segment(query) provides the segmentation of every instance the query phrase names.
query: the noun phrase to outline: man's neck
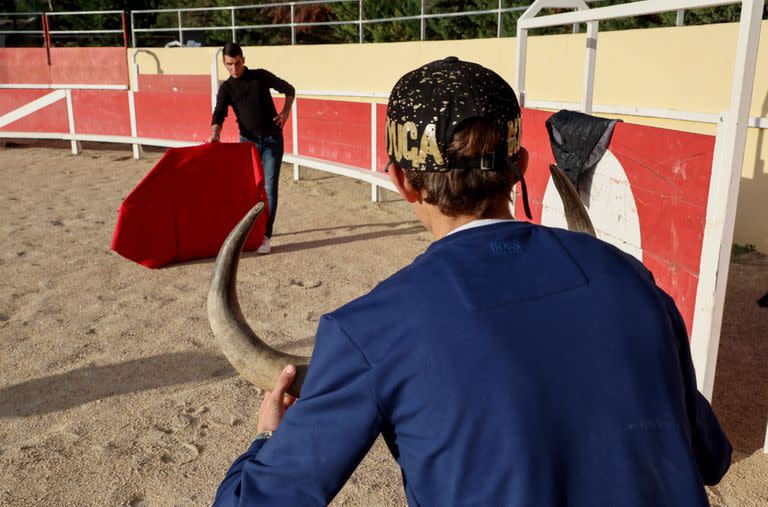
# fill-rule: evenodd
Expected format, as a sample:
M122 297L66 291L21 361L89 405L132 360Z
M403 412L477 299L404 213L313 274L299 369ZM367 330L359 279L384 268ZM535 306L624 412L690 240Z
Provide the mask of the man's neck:
M435 241L441 239L454 230L462 226L479 219L491 219L510 220L514 218L507 203L502 206L498 206L490 212L481 217L473 215L462 215L455 217L447 216L439 212L437 206L431 206L429 213L429 223L427 226L431 233Z

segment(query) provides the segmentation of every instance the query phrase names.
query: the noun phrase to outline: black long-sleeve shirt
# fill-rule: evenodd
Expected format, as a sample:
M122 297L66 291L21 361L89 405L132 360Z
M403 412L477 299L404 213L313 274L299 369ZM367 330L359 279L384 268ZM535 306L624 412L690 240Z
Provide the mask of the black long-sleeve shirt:
M242 76L238 78L229 77L219 88L216 105L212 117L212 125L222 125L228 113L228 107L232 106L236 116L241 136L252 138L256 136L269 135L281 133L281 128L275 124L274 119L277 114L270 92L270 88L289 96L295 96L295 90L292 85L264 69L253 70L246 68Z

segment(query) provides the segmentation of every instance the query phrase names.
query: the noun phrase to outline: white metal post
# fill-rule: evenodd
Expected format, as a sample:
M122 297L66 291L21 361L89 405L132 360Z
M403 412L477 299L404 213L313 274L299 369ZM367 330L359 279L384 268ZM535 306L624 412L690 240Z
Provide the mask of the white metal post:
M516 31L517 47L517 53L515 69L515 85L518 95L519 104L521 108L525 107L526 97L525 85L526 75L527 49L527 45L528 31L520 28L519 23Z
M684 24L685 10L680 10L676 11L676 26L683 26Z
M291 2L290 9L290 13L291 19L290 17L291 29L291 44L294 45L296 44L295 29L295 5Z
M361 45L364 41L363 20L363 1L359 0L359 17L358 21L359 29L359 42Z
M425 4L426 0L421 0L420 21L420 39L421 41L425 40Z
M499 0L498 3L497 25L497 38L501 38L502 26L502 14L503 0Z
M516 33L517 37L517 57L515 69L515 78L516 88L519 98L520 106L525 108L525 76L526 70L527 48L528 29L521 28L522 22L534 18L543 8L570 8L582 10L589 10L587 4L582 0L535 0L521 16L518 20ZM596 27L593 35L596 39ZM588 41L590 36L588 32Z
M65 92L67 112L68 119L69 129L70 134L74 136L76 133L74 119L74 115L71 94L71 90L66 88ZM71 141L71 149L73 155L78 155L82 150L80 142L72 138Z
M177 13L178 25L178 29L179 41L182 46L184 45L183 37L182 22L182 15L180 9Z
M136 42L135 25L134 14L132 10L130 14L131 26L132 44L133 48L136 48Z
M134 91L139 91L139 65L135 61L135 52L134 55L134 62L132 65L133 72L131 82L131 89Z
M297 113L298 103L299 102L298 98L295 98L291 113L292 117L292 151L294 156L297 157L299 152L298 151L298 117ZM300 178L300 170L298 162L294 162L293 167L293 175L294 181L298 181Z
M212 110L215 109L219 85L218 80L218 59L219 55L222 51L222 48L218 48L214 53L213 56L210 69L211 81L211 98Z
M595 73L597 42L599 22L589 22L587 25L586 48L586 54L584 76L584 84L583 107L584 113L588 114L592 114L592 109L594 94Z
M231 9L231 26L232 38L232 42L234 43L238 42L236 40L235 17L235 11L234 7L232 8Z
M377 104L373 101L371 104L371 144L370 142L371 150L371 172L377 172ZM371 202L379 202L379 186L372 182L371 191Z
M129 112L131 135L133 139L138 139L137 128L137 118L136 114L135 105L134 92L129 90L128 93L129 108ZM142 157L143 154L142 145L133 142L132 146L133 158L138 159Z
M696 305L693 326L692 352L699 390L710 400L712 396L723 310L735 221L736 207L744 154L754 80L762 13L765 0L743 0L735 60L730 108L718 138L719 157L716 153L717 165L713 169L710 185ZM707 248L708 245L718 245L714 248Z

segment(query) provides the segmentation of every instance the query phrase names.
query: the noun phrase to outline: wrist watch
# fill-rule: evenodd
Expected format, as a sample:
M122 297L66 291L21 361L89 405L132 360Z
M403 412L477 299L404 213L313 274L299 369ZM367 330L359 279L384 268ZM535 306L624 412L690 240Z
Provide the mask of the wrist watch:
M273 435L273 431L263 431L265 432L261 432L256 435L255 440L264 440L268 439Z

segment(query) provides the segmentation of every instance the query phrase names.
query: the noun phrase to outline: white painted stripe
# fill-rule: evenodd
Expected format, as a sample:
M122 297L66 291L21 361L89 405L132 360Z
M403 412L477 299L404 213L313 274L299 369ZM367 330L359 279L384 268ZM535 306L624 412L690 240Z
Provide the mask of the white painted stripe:
M105 84L52 84L49 86L53 89L75 89L98 90L125 90L129 89L129 85Z
M396 192L396 189L387 176L380 173L375 173L369 170L330 162L318 159L308 157L296 156L289 154L284 154L284 161L290 163L296 163L308 167L353 178L383 187Z
M66 94L65 91L55 91L45 95L14 110L1 116L0 117L0 127L3 127L33 113L53 103L65 98Z
M70 134L74 135L76 133L75 130L74 114L72 102L71 91L70 89L65 90L68 122ZM72 139L71 144L72 155L78 155L80 151L80 146L79 141L73 140Z
M372 92L328 90L313 90L297 89L295 94L300 95L325 96L334 97L353 97L376 98L389 98L389 92ZM272 91L272 95L282 95L281 93Z
M704 123L711 123L715 124L719 123L723 115L710 113L700 113L668 109L646 108L628 106L606 105L595 104L593 107L593 113L611 114L646 117L679 120ZM576 110L581 110L581 104L574 102L535 100L529 99L527 102L527 107L542 109L546 109L559 110L563 109Z
M0 85L0 89L82 89L105 90L127 90L129 85L105 84L22 84L12 84L4 83Z
M51 86L48 84L10 84L4 83L0 85L0 89L51 89Z
M376 172L377 152L378 147L377 144L378 139L377 130L377 106L374 102L371 105L371 137L370 141L371 155L371 170Z
M68 122L70 134L75 134L75 128L74 115L72 103L71 90L65 90L66 101Z

